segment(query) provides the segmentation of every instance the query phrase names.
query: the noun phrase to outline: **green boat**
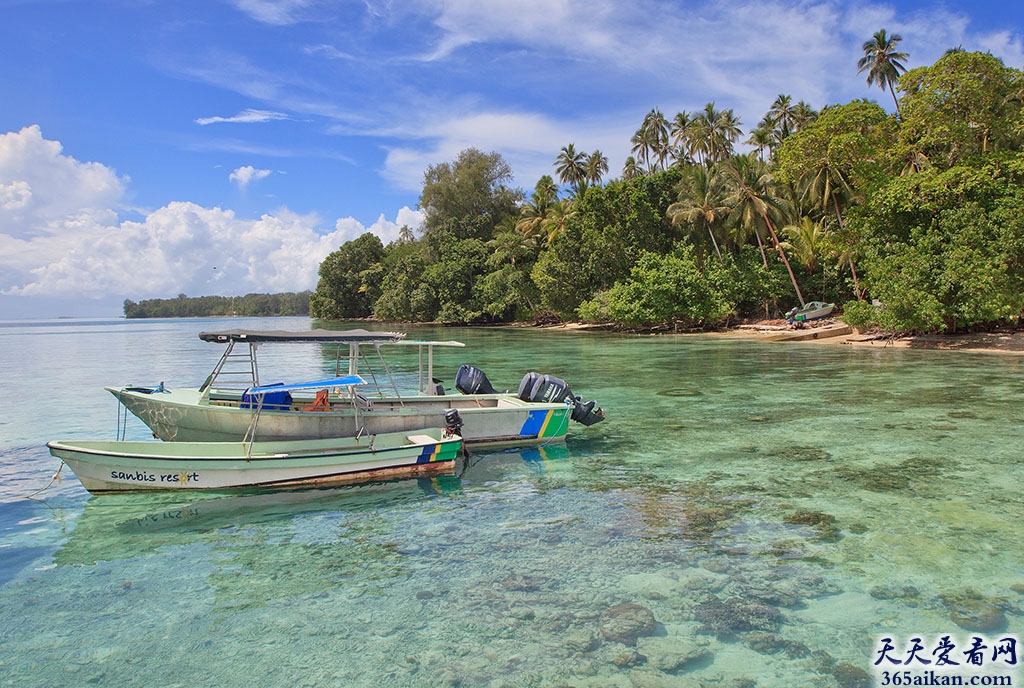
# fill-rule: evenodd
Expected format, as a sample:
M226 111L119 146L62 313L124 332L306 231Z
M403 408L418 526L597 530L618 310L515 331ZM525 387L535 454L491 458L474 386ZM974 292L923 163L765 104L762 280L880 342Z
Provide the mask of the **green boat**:
M452 469L464 441L458 433L462 422L456 410L447 414L445 427L405 432L376 434L360 433L350 437L298 440L254 441L267 399L271 394L317 388L350 388L365 382L357 375L286 386L278 385L251 389L247 392L256 402L247 413L250 417L249 427L241 440L215 442L97 441L51 441L47 445L51 453L69 466L87 490L94 494L124 491L181 490L212 490L243 487L277 487L320 484L406 475L429 474Z

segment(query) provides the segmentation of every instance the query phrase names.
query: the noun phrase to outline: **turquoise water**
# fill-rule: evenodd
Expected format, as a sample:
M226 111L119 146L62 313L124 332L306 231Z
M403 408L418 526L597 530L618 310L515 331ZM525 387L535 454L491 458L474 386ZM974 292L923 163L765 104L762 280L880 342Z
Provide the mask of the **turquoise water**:
M410 338L458 339L468 347L437 353L434 367L449 388L459 363L478 365L497 387L515 387L529 369L558 375L605 408L609 420L589 428L573 424L568 442L530 451L473 454L450 476L316 490L267 493L89 496L69 471L32 500L22 497L46 485L59 466L43 446L48 439L114 438L118 409L103 384L199 385L213 366L221 347L199 341L197 331L229 328L308 329L309 320L63 321L0 323L0 362L5 400L0 430L0 686L872 686L880 637L892 638L899 657L918 636L930 650L947 634L963 647L976 635L991 641L1020 636L1024 599L1020 431L1024 405L1021 356L748 342L705 336L640 337L527 329L408 328ZM282 353L267 346L263 366L316 374L327 366L316 347ZM1018 677L1015 666L988 658L975 675ZM147 430L131 418L127 437L145 439Z

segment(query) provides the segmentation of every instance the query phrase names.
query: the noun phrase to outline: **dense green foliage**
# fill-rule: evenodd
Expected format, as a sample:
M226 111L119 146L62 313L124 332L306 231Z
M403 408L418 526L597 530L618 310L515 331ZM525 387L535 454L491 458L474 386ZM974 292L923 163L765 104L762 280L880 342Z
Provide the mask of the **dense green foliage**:
M137 303L131 300L125 300L123 306L125 318L142 318L197 317L226 316L260 317L269 316L300 316L309 315L311 294L308 290L300 293L258 294L254 293L236 297L212 296L195 297L189 298L184 293L173 299L147 299Z
M701 111L667 117L652 108L631 140L632 152L619 178L603 184L608 162L601 152L586 153L569 144L561 149L553 164L558 181L544 175L528 197L509 186L513 171L499 155L470 149L426 171L420 205L426 217L421 237L409 233L387 247L368 234L339 248L324 261L310 310L315 318L361 317L454 323L506 322L519 319L574 318L632 328L713 328L736 318L776 316L805 300L836 301L851 324L895 330L952 331L1018 321L1024 307L1024 123L1022 115L1023 74L988 54L951 50L933 65L906 71L898 37L882 30L866 43L858 66L869 82L893 95L895 116L865 99L817 111L780 94L745 142L755 150L747 155L734 152L742 126L731 110L709 104Z

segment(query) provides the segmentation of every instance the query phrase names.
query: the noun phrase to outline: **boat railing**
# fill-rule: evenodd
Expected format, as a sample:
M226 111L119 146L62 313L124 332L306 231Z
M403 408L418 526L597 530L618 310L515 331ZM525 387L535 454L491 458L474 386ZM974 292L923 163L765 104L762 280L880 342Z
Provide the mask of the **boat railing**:
M383 398L391 394L404 405L397 381L381 350L383 346L416 346L418 350L417 395L436 395L444 393L433 373L434 347L465 347L463 343L455 341L409 341L403 339L404 335L396 333L384 333L379 336L360 332L358 337L347 334L345 339L335 338L332 333L318 332L309 333L253 332L200 333L200 337L206 341L226 343L226 348L214 368L199 390L209 398L212 389L234 392L261 385L256 347L262 342L314 342L335 344L337 348L335 355L335 375L362 375L377 396ZM235 351L236 341L248 344L243 351ZM367 345L373 345L374 361L368 354Z

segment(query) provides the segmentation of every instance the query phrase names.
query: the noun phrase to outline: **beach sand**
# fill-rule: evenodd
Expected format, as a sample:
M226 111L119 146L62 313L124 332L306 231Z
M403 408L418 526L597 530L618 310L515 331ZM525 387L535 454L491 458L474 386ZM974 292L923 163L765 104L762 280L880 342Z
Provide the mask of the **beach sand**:
M821 321L794 325L781 321L768 321L741 326L730 331L728 335L767 341L794 341L881 348L900 348L967 351L1009 354L1024 354L1024 332L1000 332L942 335L895 336L887 333L860 333L839 320L826 319Z

